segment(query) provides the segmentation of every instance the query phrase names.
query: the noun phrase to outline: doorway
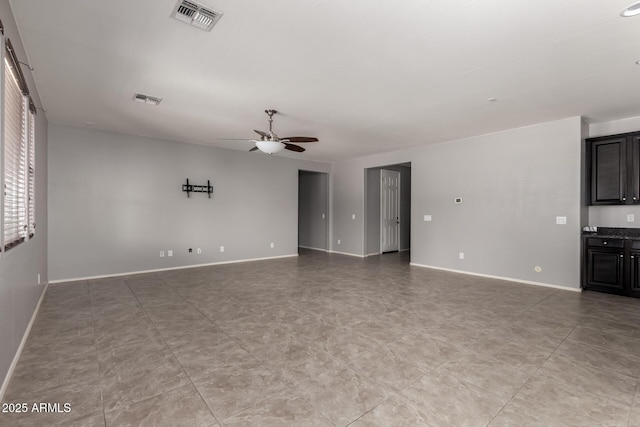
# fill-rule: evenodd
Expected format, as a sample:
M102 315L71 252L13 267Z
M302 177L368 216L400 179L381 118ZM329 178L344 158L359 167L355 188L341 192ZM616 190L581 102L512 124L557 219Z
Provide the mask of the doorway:
M327 173L299 170L298 203L298 247L303 248L324 251L328 251L328 206L329 182Z
M380 204L381 211L380 216L380 252L384 253L391 252L397 252L400 248L400 187L401 173L396 171L381 169L380 173L381 179L381 186L380 195L381 199Z
M365 169L365 222L364 245L366 256L372 256L390 252L410 250L411 220L411 162L398 164L388 165Z

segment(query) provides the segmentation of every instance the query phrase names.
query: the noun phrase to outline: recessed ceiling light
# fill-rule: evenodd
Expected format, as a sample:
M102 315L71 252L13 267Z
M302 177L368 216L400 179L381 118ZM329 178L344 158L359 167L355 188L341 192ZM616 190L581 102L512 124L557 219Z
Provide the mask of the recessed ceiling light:
M487 101L492 102L497 102L497 98L493 97L491 97L487 99L489 100Z
M640 14L640 1L638 1L627 7L621 14L621 16L625 17L629 17L634 16Z
M634 63L637 65L640 65L640 60L638 60Z
M87 121L83 122L84 124L89 125L91 126L96 124L95 122Z

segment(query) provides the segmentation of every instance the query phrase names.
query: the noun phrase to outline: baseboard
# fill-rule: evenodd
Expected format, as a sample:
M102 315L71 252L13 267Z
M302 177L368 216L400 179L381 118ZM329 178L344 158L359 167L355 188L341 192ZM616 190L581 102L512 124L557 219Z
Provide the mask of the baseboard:
M520 283L564 290L576 292L582 292L582 289L540 282L531 281L508 277L499 276L477 273L466 271L458 270L427 265L415 263L410 263L411 266L434 269L439 270L451 272L486 278L496 279L501 280Z
M43 289L37 304L32 315L30 320L24 333L22 339L10 366L5 377L0 390L0 402L3 402L4 396L9 384L20 357L38 313L41 304L45 295L46 291L48 287L48 283L46 283Z
M343 252L335 251L327 251L327 252L335 254L350 256L355 257L361 258L365 258L365 256L363 255L356 254Z
M318 248L306 246L299 245L298 247L301 248L312 250L318 251L327 252L327 249Z
M376 256L381 255L381 253L380 252L376 252L374 253L370 253L365 255L365 257Z
M296 254L283 255L271 257L267 257L247 259L236 260L199 264L148 270L125 272L112 274L91 276L53 280L49 281L49 284L64 283L78 281L90 280L115 277L150 273L166 271L186 269L210 266L257 261L278 259L283 258L296 257L300 255Z
M399 249L399 252L410 251L410 248L405 248L403 249Z

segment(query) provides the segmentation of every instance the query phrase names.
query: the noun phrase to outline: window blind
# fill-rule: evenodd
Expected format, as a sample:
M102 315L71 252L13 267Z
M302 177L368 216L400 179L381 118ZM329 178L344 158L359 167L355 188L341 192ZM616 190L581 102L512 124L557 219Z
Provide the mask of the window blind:
M29 239L35 235L36 220L35 222L35 112L31 109L29 109L28 116L28 171L27 169L28 177L28 229Z
M26 178L26 135L27 127L25 98L21 90L17 77L17 70L12 62L5 58L4 125L4 222L3 226L4 232L4 249L6 250L24 241L27 235L28 227L27 223Z

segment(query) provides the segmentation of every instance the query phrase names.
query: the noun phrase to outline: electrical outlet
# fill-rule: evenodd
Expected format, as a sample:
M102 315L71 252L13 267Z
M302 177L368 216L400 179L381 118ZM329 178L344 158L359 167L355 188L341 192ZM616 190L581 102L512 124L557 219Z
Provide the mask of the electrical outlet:
M224 246L220 246L220 252L224 252L225 251L225 247Z
M275 247L275 243L273 242L271 242L270 245L271 248L274 248Z
M561 225L565 225L567 224L567 220L566 216L557 216L556 219L556 224Z
M167 256L170 257L174 256L173 255L173 251L172 250L168 250L167 252Z
M166 256L165 255L165 251L160 251L160 252L159 256L162 257Z
M535 272L538 273L542 272L542 267L540 266L535 266L534 269Z
M633 214L627 214L627 222L635 222L635 215Z
M341 240L339 238L337 241L338 246L339 245L341 244Z
M322 215L322 219L325 219L325 215L324 212Z
M465 256L464 253L465 252L459 252L459 259L462 260L463 260Z
M38 272L37 277L37 284L41 284L41 276Z
M202 254L202 252L201 248L197 248L197 254Z
M424 215L424 221L427 222L432 221L432 215Z
M356 219L356 215L354 214L352 214L352 219L355 220Z

